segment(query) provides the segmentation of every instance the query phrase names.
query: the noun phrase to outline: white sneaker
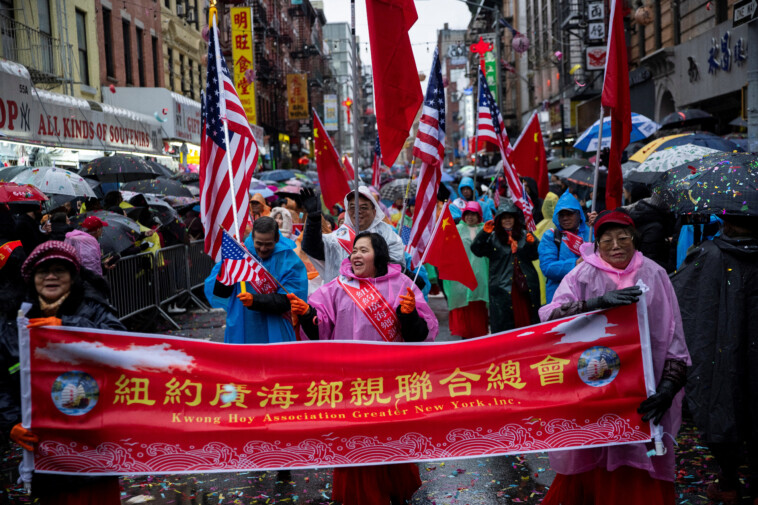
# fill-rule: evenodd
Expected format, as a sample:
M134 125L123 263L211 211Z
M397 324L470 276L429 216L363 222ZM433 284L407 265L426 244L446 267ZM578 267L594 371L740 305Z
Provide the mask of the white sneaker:
M187 309L180 307L179 307L175 304L170 304L167 309L168 313L173 314L178 314L185 313Z

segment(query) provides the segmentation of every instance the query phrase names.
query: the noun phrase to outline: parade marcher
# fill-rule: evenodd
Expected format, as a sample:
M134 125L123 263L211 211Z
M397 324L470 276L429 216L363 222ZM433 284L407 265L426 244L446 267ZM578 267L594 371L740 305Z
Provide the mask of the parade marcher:
M100 245L98 241L102 235L104 226L108 226L108 223L104 222L95 216L89 216L80 224L81 230L77 229L66 234L65 242L73 246L76 250L82 266L99 275L102 275L102 257Z
M484 222L493 219L495 212L495 207L494 202L489 196L485 195L480 196L475 187L475 181L470 177L463 177L458 187L458 193L464 202L475 201L479 203L482 209ZM450 206L451 215L456 221L461 218L463 209Z
M631 204L624 207L633 219L640 238L639 251L645 256L653 260L669 272L674 270L671 260L671 246L669 239L673 232L674 220L659 193L651 194L650 190L643 184L632 182L624 182L624 192L625 200Z
M290 304L285 292L279 285L274 293L261 293L252 282L246 282L247 292L241 293L240 282L230 286L222 284L218 279L223 261L215 265L205 283L205 294L212 307L225 309L227 313L224 342L229 343L271 343L293 341L297 339L289 316ZM259 218L254 224L251 235L246 238L245 245L248 250L279 283L288 291L302 298L307 298L308 281L305 266L294 251L295 245L292 240L280 236L278 226L273 218L267 216Z
M321 206L319 200L311 189L305 189L301 191L302 202L308 214L306 222L302 247L318 268L323 265L321 276L325 284L339 276L342 261L352 253L352 246L357 232L368 231L380 234L388 244L391 262L401 265L405 265L404 246L401 239L392 226L383 221L385 216L369 189L360 185L358 202L359 220L357 231L353 222L355 215L355 192L351 191L343 198L346 210L344 223L334 232L323 236L321 230Z
M35 248L21 267L21 273L29 289L27 300L33 305L27 314L31 326L66 326L126 331L126 329L116 317L115 310L107 301L107 288L103 279L82 268L74 248L60 241L47 241ZM121 503L119 480L117 476L97 477L79 477L43 474L34 474L32 487L33 497L43 504L117 505ZM30 451L39 440L33 432L21 426L20 386L17 373L7 375L10 366L18 362L18 333L15 314L2 313L0 317L0 337L2 341L2 379L3 385L0 389L0 412L5 433L10 433L10 439Z
M721 468L718 482L708 486L707 495L711 500L729 505L737 503L740 495L738 469L741 463L743 447L747 443L748 465L748 489L752 496L754 505L758 505L758 373L758 333L754 326L758 314L758 218L723 215L722 234L693 248L672 280L680 304L684 332L692 359L686 386L686 399L695 424L699 428L703 444L708 446Z
M283 207L273 207L270 212L270 216L275 219L279 228L279 231L281 235L287 238L292 238L293 220L291 212L287 209Z
M503 200L493 221L486 222L471 244L471 251L475 256L489 258L489 312L490 332L495 333L533 324L538 321L537 310L539 306L539 280L532 263L537 258L539 241L530 233L526 232L523 215L511 200Z
M269 216L271 210L264 198L260 193L254 193L251 198L249 203L250 205L250 212L251 218L253 222L260 217Z
M550 303L554 293L564 276L582 261L580 250L580 246L590 239L590 230L585 221L585 216L577 199L570 193L566 192L559 199L551 216L555 227L545 231L540 241L539 250L539 258L540 268L546 279L546 303Z
M554 226L552 218L559 196L550 190L547 194L542 204L542 212L543 216L548 216L537 223L534 234L541 242L545 232L549 229ZM539 259L532 262L537 272L540 284L540 295L541 305L547 304L546 295L546 279L539 265Z
M477 286L475 290L471 290L459 282L443 280L443 288L447 298L449 314L449 326L451 334L466 339L482 336L488 334L489 270L489 258L475 256L471 251L471 245L475 237L483 229L481 208L477 202L468 202L463 212L462 220L457 226L458 231L477 281Z
M389 250L382 236L371 232L361 232L356 236L352 254L342 262L339 277L324 285L312 295L308 304L291 295L293 313L299 317L301 329L311 340L355 340L379 342L410 342L433 341L438 334L438 323L436 317L413 282L402 273L398 265L390 264ZM347 505L385 505L389 503L405 503L422 484L416 463L401 464L338 468L334 472L332 499ZM376 301L390 310L370 311L363 298L357 294L363 290L368 290ZM381 332L376 328L387 328Z
M637 239L633 221L627 213L618 209L601 213L594 224L595 242L581 245L582 263L566 275L555 292L552 302L540 309L540 316L543 322L584 312L635 303L643 292L637 284L641 281L648 288L645 298L648 315L654 377L657 385L657 392L641 403L638 412L643 415L641 421L662 425L667 436L663 440L667 452L662 456L649 456L647 452L654 448L653 443L624 445L553 452L549 454L551 468L558 472L542 505L600 503L612 503L616 505L674 505L675 452L672 444L681 423L681 403L689 358L683 332L677 299L665 270L636 250Z

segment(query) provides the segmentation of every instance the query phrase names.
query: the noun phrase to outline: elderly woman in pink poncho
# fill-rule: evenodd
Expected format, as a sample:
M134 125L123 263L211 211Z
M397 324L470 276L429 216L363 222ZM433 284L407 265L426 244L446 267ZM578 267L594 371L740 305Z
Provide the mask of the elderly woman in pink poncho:
M308 304L293 295L289 295L293 314L299 316L301 329L311 340L351 340L401 342L434 341L438 332L438 321L415 284L402 273L398 265L391 264L388 246L381 235L369 232L361 232L354 239L352 254L342 262L339 276L310 295ZM386 505L390 503L406 503L421 485L417 464L401 464L343 468L334 469L333 499L347 505Z
M580 505L603 503L618 505L658 505L675 503L675 463L673 442L681 423L682 388L686 380L686 367L691 363L684 337L678 302L665 270L635 249L639 239L631 217L622 210L601 212L594 224L595 242L582 245L580 249L582 262L563 278L551 302L539 310L540 318L544 321L588 311L635 303L643 292L637 285L640 280L648 289L645 298L649 320L654 374L658 391L641 403L638 411L642 416L641 421L663 426L666 455L649 457L647 452L654 448L653 443L621 445L606 447L563 451L550 453L550 466L558 473L541 505L575 504Z

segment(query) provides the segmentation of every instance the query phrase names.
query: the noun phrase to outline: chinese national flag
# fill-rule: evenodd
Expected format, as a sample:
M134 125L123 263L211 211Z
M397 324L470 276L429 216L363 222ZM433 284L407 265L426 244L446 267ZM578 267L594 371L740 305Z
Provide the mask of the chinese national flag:
M537 182L539 197L544 198L549 190L549 185L546 153L538 117L535 112L517 140L510 155L509 160L511 164L517 171L520 176L532 178Z
M343 155L342 159L346 174L349 180L354 180L355 177L354 170L351 163L349 158L345 155Z
M437 267L439 278L459 282L472 290L476 289L478 284L459 233L449 210L449 203L446 203L440 216L438 225L431 242L427 247L427 253L426 262Z
M409 132L423 101L422 90L408 32L418 18L413 0L367 0L366 4L374 85L375 111L384 164L390 167L394 164L408 137Z
M313 111L314 121L314 131L315 153L317 167L318 177L322 193L322 197L327 208L330 209L337 203L342 203L345 196L350 190L348 183L347 176L344 169L340 163L340 158L330 139L328 134L315 110Z
M623 19L624 15L622 0L612 0L605 72L601 103L603 107L611 108L611 141L606 188L606 209L614 209L621 205L621 201L623 181L621 169L622 152L629 145L631 129L631 114L630 95L626 44Z

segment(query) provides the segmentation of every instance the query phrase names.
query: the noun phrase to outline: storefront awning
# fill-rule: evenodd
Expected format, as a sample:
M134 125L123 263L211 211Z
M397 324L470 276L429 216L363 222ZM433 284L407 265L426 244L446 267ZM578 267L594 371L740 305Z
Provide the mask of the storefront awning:
M53 147L133 152L147 154L162 154L162 136L159 122L154 118L122 108L35 88L32 83L27 69L23 65L0 59L0 136L5 140L16 141Z
M196 145L200 145L201 123L201 104L184 96L164 88L147 88L117 87L114 94L107 88L103 88L104 101L109 104L130 109L154 118L158 120L163 131L163 138L167 140L174 140L187 142Z

